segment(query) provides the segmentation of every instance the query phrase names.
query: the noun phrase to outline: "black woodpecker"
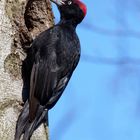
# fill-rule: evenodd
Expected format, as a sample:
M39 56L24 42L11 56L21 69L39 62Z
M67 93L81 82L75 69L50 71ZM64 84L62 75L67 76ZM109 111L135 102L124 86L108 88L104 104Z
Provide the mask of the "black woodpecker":
M16 127L15 140L20 140L21 135L23 134L23 140L29 140L32 135L34 130L38 128L40 124L46 121L45 115L49 112L47 111L52 108L56 103L61 96L69 81L79 61L80 55L80 43L78 37L76 33L76 28L79 23L83 20L86 14L86 8L85 4L78 0L51 0L57 4L60 14L60 22L54 26L38 35L32 44L28 51L26 60L23 63L23 79L24 85L23 90L26 89L26 98L23 99L25 103L20 115L19 116Z

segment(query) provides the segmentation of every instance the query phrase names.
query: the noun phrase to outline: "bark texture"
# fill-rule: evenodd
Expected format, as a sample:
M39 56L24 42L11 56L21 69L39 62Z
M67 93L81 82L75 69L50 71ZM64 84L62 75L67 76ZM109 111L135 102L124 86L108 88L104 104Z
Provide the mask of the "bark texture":
M13 140L14 138L16 122L19 114L22 108L20 104L22 101L21 93L22 91L22 82L21 73L22 61L26 58L26 54L24 50L28 48L32 42L33 39L41 32L54 25L52 11L50 3L48 0L27 0L29 1L23 0L0 0L0 140ZM43 125L34 133L31 139L34 140L48 140L48 127Z

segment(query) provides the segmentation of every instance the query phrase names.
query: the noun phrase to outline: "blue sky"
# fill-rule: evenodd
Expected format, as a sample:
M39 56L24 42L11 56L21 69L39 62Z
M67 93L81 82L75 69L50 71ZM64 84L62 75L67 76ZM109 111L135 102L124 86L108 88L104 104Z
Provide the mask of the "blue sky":
M49 113L50 136L51 140L140 140L140 79L139 81L140 73L140 38L140 25L139 27L140 19L139 17L140 13L140 8L139 10L140 1L136 0L105 0L107 1L99 0L85 0L84 3L86 3L88 11L87 15L83 23L78 26L77 31L80 39L82 51L82 56L79 64L75 71L69 84L61 98L53 109ZM57 23L59 20L59 14L54 4L53 7Z

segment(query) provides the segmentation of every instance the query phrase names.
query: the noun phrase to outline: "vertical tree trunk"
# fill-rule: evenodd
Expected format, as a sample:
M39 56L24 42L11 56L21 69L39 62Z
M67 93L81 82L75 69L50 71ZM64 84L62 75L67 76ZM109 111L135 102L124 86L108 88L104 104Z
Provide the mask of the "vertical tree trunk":
M0 140L14 140L15 129L17 118L22 108L20 104L22 100L21 94L22 90L22 81L21 74L22 60L25 60L26 54L23 48L29 47L35 37L41 32L52 26L54 24L52 11L50 3L48 0L27 0L29 1L23 0L0 0ZM46 128L43 124L39 129L38 128L32 137L33 140L48 140L48 131L47 133Z

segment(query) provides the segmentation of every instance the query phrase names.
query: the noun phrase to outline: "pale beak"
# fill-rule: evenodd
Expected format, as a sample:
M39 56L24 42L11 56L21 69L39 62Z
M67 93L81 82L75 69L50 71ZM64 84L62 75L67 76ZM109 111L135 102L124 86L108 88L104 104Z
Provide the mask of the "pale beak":
M64 5L66 0L49 0L59 6Z

